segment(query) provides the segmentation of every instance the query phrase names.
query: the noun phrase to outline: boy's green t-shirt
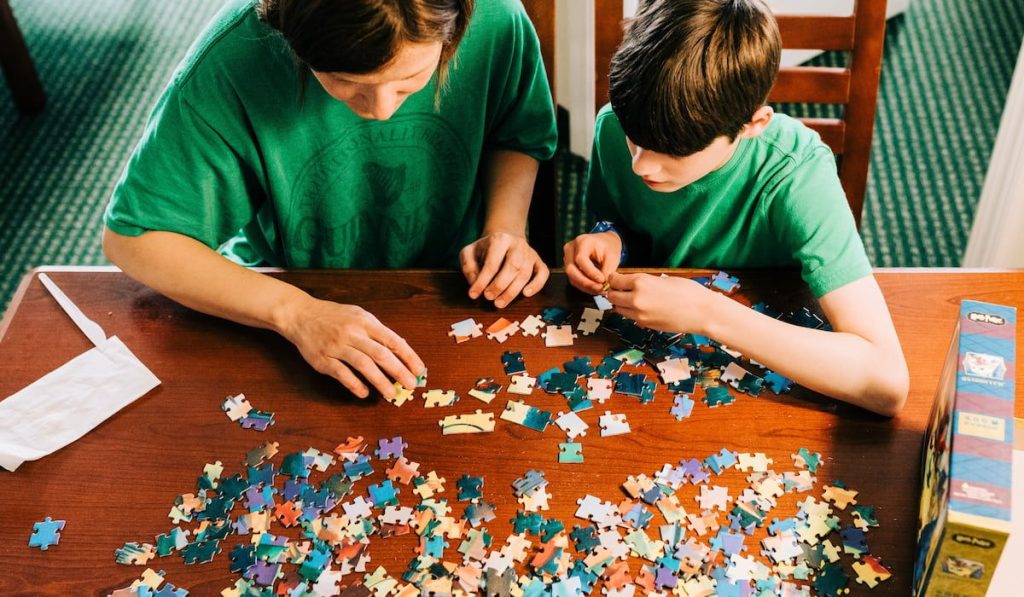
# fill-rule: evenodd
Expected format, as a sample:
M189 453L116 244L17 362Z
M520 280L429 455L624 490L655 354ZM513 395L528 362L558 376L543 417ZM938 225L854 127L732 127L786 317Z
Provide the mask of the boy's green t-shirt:
M105 223L112 231L132 237L154 229L185 234L243 263L302 268L455 266L459 249L477 239L485 216L480 159L490 149L514 150L542 160L553 155L556 139L554 112L536 34L519 0L480 1L453 61L439 107L435 109L436 76L426 88L409 97L389 121L365 121L329 95L308 72L299 70L283 37L258 19L255 0L235 0L223 9L194 44L158 102L105 212Z
M626 137L614 112L607 105L598 114L586 196L587 207L600 220L612 221L621 234L629 252L628 265L725 269L798 266L816 298L872 272L837 174L835 157L817 134L796 120L779 113L758 137L741 140L733 156L725 165L675 193L654 192L633 172Z

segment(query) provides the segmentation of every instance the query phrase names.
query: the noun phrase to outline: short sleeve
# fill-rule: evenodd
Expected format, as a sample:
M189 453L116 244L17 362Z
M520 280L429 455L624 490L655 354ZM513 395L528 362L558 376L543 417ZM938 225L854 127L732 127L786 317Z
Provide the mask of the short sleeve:
M218 130L187 101L181 88L172 83L157 102L141 140L132 155L114 191L104 216L105 225L115 233L135 237L147 231L169 231L189 236L215 249L228 240L255 217L256 207L264 194L250 167L244 163L223 132Z
M820 297L849 283L870 275L872 271L836 171L835 160L831 152L822 146L787 173L771 191L767 204L767 216L772 231L778 241L801 266L801 275L810 288L815 297Z
M507 38L510 45L500 52L500 45L491 57L491 77L506 72L497 66L498 62L509 61L508 80L501 83L504 91L499 103L499 111L495 126L490 132L486 143L488 147L522 152L538 160L547 160L553 156L557 145L557 133L552 95L542 59L538 37L524 10L520 6L516 9L512 34Z

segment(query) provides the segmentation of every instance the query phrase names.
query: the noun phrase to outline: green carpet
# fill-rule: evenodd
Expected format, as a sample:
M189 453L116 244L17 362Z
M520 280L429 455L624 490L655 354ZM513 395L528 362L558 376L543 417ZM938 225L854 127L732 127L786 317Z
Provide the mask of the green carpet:
M31 267L47 264L106 264L100 245L102 212L126 160L141 135L145 120L172 71L196 35L221 4L202 0L149 1L145 0L15 0L11 3L47 93L47 108L40 116L22 117L15 110L6 84L0 84L0 289L0 311L5 307L22 275Z
M207 0L11 0L48 94L48 109L38 117L22 117L14 110L6 85L0 84L0 311L6 306L20 278L31 267L44 264L104 264L99 242L102 209L158 95L188 45L221 3ZM889 28L863 234L872 261L877 265L958 265L967 236L1024 27L1024 3L1018 0L916 0L908 14ZM585 227L587 218L580 201L586 162L565 153L557 158L562 222L566 237Z

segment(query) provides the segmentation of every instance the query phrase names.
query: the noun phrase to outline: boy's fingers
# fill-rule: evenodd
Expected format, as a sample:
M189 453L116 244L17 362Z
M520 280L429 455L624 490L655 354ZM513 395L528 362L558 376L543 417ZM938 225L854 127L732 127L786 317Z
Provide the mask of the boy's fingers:
M627 274L613 273L608 277L608 282L611 289L626 291L635 289L635 282L638 274Z
M593 294L601 293L602 285L598 284L582 273L574 263L566 264L565 272L571 284L575 287L582 291Z
M591 252L581 252L576 255L574 262L580 268L581 272L594 282L600 285L605 281L605 277L601 271L594 263L594 257L597 257Z
M607 299L613 304L616 310L623 308L632 309L634 302L634 295L631 291L611 290L607 294Z
M601 265L601 271L606 281L614 274L618 266L619 259L616 256L611 258L606 258Z
M576 250L576 241L570 241L564 245L563 250L563 266L567 269L574 261Z

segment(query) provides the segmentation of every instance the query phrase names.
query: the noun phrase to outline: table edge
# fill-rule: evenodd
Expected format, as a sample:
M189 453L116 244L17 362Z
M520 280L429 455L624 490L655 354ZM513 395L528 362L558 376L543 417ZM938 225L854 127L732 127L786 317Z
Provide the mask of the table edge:
M32 279L40 273L72 273L76 272L91 273L116 273L121 272L120 268L112 265L91 266L69 265L45 265L33 268L25 274L16 289L0 321L0 342L2 342L14 316L27 291ZM933 273L986 274L1024 274L1024 268L998 268L916 267L882 267L871 270L876 274L924 274ZM263 273L307 272L363 271L368 273L379 272L458 272L456 268L446 269L430 268L343 270L321 269L289 269L276 267L252 267L251 270ZM622 268L625 272L668 272L687 271L702 272L715 270L700 268ZM551 268L553 273L564 273L564 268Z

